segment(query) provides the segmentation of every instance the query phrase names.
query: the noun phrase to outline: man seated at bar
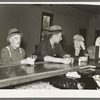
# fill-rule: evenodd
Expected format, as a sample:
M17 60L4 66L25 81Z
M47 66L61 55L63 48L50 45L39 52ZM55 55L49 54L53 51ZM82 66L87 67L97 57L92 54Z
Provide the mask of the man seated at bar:
M99 48L99 52L98 57L100 60L100 37L97 37L96 41L95 42L95 46L98 46ZM99 61L99 63L100 63L100 62Z
M19 32L17 28L13 28L9 30L8 33L7 42L11 43L10 44L9 46L4 47L1 51L1 60L3 65L17 65L26 64L30 64L34 65L34 62L35 60L29 57L28 56L25 60L25 53L24 49L20 47L21 42L21 38L23 35L23 34Z
M83 56L88 53L86 50L85 44L84 43L84 39L82 35L77 34L73 36L73 44L67 46L65 49L66 52L71 54L72 58L73 56L75 60L78 60L80 56Z
M50 26L48 34L48 38L43 40L38 46L36 52L33 54L36 54L38 56L37 59L38 61L53 62L59 63L70 64L73 59L73 58L70 57L70 55L65 53L60 43L60 42L62 39L62 33L63 35L62 28L61 27L57 25L52 25L54 26Z

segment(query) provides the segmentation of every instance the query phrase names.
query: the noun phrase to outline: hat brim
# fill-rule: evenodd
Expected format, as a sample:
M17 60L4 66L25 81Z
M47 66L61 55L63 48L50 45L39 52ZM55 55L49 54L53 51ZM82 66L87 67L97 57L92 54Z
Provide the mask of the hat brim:
M55 34L59 33L64 34L64 32L60 31L49 31L49 34Z
M7 40L7 42L9 42L9 38L10 38L15 35L20 35L22 38L23 34L24 33L16 33L8 35Z

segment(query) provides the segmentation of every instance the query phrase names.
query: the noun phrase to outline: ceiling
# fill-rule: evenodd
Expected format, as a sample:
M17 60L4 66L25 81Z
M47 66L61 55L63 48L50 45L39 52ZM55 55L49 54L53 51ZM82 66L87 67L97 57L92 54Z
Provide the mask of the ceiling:
M87 12L87 14L90 13L90 15L95 15L100 14L100 5L96 5L84 4L35 4L35 6L42 7L43 7L43 5L47 10L48 6L49 8L60 12L61 13L67 14L66 13L66 12L70 13L74 15L77 14L75 15L79 14L80 14L81 11ZM79 15L79 16L80 16L81 15ZM83 15L82 14L82 16L83 16ZM47 8L46 8L46 7L47 7Z
M77 9L83 10L84 11L89 12L93 14L100 14L100 5L69 5Z
M67 11L68 13L69 9L71 13L77 13L72 11L75 11L73 10L74 8L78 10L78 11L82 11L81 10L86 12L89 13L94 14L92 15L96 14L100 14L100 5L95 5L81 4L45 4L47 5L41 4L36 4L36 6L43 6L48 7L49 6L51 8L58 9L59 12L66 12Z

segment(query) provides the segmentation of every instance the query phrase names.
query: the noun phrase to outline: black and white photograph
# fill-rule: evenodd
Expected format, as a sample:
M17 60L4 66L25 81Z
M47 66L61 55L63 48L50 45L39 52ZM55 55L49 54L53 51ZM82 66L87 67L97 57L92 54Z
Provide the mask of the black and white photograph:
M38 3L15 3L0 3L0 90L7 90L8 93L11 90L17 91L24 90L25 92L29 90L34 91L54 91L52 92L59 91L75 91L80 91L80 95L82 95L83 91L100 91L100 3L72 3ZM90 97L91 97L95 94L91 94Z

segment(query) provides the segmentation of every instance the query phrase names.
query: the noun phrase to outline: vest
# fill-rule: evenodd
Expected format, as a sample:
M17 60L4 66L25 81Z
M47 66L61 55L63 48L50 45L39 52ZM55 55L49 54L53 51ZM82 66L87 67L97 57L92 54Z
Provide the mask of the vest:
M7 50L8 48L10 58L12 58L11 51L9 47L10 46L6 46ZM22 57L22 51L20 47L19 50Z

